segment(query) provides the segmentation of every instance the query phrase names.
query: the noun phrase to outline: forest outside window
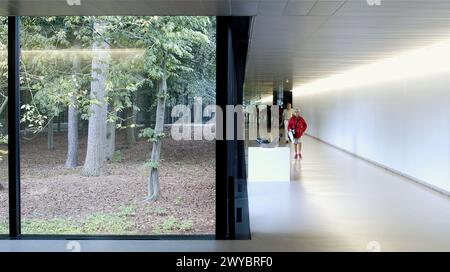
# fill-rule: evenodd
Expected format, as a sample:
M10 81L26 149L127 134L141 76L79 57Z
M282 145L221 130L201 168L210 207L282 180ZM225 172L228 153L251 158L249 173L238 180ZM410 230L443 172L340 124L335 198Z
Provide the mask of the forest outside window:
M192 109L197 98L201 96L204 105L215 104L215 56L215 17L154 16L140 17L21 17L20 43L21 47L20 71L21 113L20 135L21 147L21 209L23 234L78 234L97 235L101 234L124 235L215 234L215 141L187 139L177 140L170 136L171 127L178 117L172 115L172 108L180 104ZM0 231L7 228L7 194L3 189L0 200ZM5 163L0 161L0 168L4 174Z

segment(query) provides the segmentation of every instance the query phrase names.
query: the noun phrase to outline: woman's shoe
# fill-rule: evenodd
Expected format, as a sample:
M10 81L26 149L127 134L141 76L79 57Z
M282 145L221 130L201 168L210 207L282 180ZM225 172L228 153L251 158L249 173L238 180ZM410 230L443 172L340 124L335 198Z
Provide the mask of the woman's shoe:
M298 155L298 159L302 159L302 156L300 152Z
M295 153L294 159L298 159L297 153L296 155Z

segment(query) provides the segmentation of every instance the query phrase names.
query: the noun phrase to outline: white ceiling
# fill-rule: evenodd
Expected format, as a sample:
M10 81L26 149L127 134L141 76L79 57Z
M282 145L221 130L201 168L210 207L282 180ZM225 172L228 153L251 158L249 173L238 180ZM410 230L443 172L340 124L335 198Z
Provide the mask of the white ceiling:
M433 44L450 38L450 0L381 0L380 6L369 6L366 0L339 0L267 1L261 0L258 6L258 11L254 21L252 36L249 52L246 79L246 91L245 95L247 99L257 99L271 93L284 81L284 89L291 89L302 84L381 59L390 57L399 53Z

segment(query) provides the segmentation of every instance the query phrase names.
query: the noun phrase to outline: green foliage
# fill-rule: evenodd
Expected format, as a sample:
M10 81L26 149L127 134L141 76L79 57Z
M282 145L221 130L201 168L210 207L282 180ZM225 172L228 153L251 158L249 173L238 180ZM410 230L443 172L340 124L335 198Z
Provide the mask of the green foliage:
M148 161L144 163L143 168L146 169L158 169L160 165L159 164L158 162Z
M161 216L166 216L167 214L167 210L165 208L161 207L152 207L151 209L150 207L150 212L156 215Z
M180 220L172 216L170 216L161 223L157 224L158 225L154 228L154 232L158 234L162 234L176 232L182 231L182 232L186 231L190 231L194 229L194 224L192 220Z
M184 101L184 97L203 96L205 103L214 102L215 98L215 18L183 16L122 16L118 17L66 16L49 16L47 17L23 17L22 22L21 41L23 52L21 60L21 75L20 80L24 106L21 113L23 125L34 132L40 132L53 117L57 116L73 104L72 95L76 95L76 104L82 119L88 119L90 114L90 105L100 103L109 103L108 120L122 122L120 113L126 108L132 107L141 110L133 103L138 91L155 93L151 98L155 101L160 95L155 83L163 76L163 70L166 70L169 90L165 97L169 104ZM96 101L89 96L92 70L91 63L93 53L85 50L92 48L93 43L99 40L106 41L112 49L108 62L106 101ZM7 78L7 60L6 56L7 40L0 38L0 96L6 94ZM96 19L105 22L106 32L101 35L92 29ZM6 37L7 29L6 18L0 25L0 37ZM74 60L81 64L78 69L74 69Z
M121 162L122 160L122 152L120 150L116 150L113 155L111 159L112 162Z
M8 135L3 135L1 132L0 134L0 145L5 144L9 143L8 142ZM4 127L3 126L0 122L0 129Z
M207 68L197 69L204 65L210 68L214 67L214 78L215 76L215 52L211 55L211 50L215 51L215 35L212 29L212 20L208 17L174 16L147 16L143 17L113 17L111 26L114 26L114 39L116 43L127 41L137 47L145 49L142 60L144 74L144 78L151 80L160 80L165 72L170 81L174 82L180 79L180 75L187 76L197 70L206 72ZM180 84L171 84L180 92L186 91L182 84L187 84L187 80ZM208 50L203 50L204 54L201 56L199 48L208 47ZM203 56L207 60L206 64L202 58ZM198 61L194 63L193 58L197 58ZM160 97L158 92L155 98ZM214 59L210 59L213 54ZM213 66L209 65L214 62Z
M141 138L147 139L147 141L152 142L156 142L165 138L165 133L163 132L159 133L155 133L155 130L151 128L146 128L141 130L138 136Z
M69 220L63 219L42 220L36 219L27 219L22 221L22 232L32 234L78 234L83 232L74 224Z
M8 144L8 137L7 135L3 135L0 131L0 145L4 145ZM2 156L7 155L8 153L8 152L5 148L5 150L0 148L0 161L2 160ZM2 124L0 122L0 129L2 128Z
M80 101L76 103L85 106L90 96L80 95L77 93L86 93L86 89L90 82L90 69L88 57L81 54L76 54L69 50L75 47L79 49L83 46L91 46L88 37L92 37L92 31L90 27L90 21L88 17L23 17L22 21L21 38L22 51L20 78L21 90L24 103L22 107L22 121L28 129L39 133L53 117L57 116L73 103L70 98L75 94ZM74 60L80 61L80 69L74 70ZM80 107L81 112L86 109Z
M174 203L176 205L181 205L182 203L182 198L179 196L175 198Z
M58 218L49 220L31 219L27 219L23 220L22 225L23 232L29 234L125 234L130 233L133 227L133 223L127 219L130 217L135 216L137 207L136 205L127 205L119 208L119 212L115 214L100 212L91 214L79 222L73 220ZM194 230L194 222L190 219L183 220L170 216L155 226L154 231L157 234L163 234L177 232L185 232ZM158 216L167 216L167 211L163 208L156 207L151 211ZM8 233L9 229L8 222L4 221L0 223L0 233Z
M22 104L21 109L25 111L24 112L21 119L21 123L28 123L27 128L31 130L35 133L40 132L42 129L47 119L48 119L47 116L40 114L36 106L34 105L26 104Z
M2 157L7 155L8 153L8 151L0 149L0 161L4 160L3 159Z
M0 221L0 234L8 234L9 232L9 222L7 221Z
M122 216L135 216L137 210L137 206L135 205L127 205L119 207L119 215Z
M113 214L101 212L91 214L81 221L77 221L69 219L57 218L48 220L34 219L26 219L22 221L22 229L23 233L32 234L125 234L130 233L133 228L133 223L128 220L127 217L133 214L132 206L126 207L117 214ZM9 233L8 223L3 221L0 225L0 233Z
M193 47L193 53L192 51L193 58L188 62L192 72L186 73L180 73L176 80L173 82L174 86L174 90L178 90L175 95L188 96L191 100L195 97L202 97L205 104L215 104L216 92L215 88L216 88L216 34L216 18L212 16L207 34L209 43L197 45ZM188 101L189 103L193 101Z
M194 229L194 225L193 220L188 219L190 220L185 220L181 222L179 226L179 230L184 231L189 231Z
M166 233L175 230L178 222L176 218L172 216L170 216L170 217L164 220L163 222L156 226L155 231L157 233Z
M81 231L84 233L118 233L120 234L125 233L131 230L134 225L128 221L126 217L121 214L117 215L102 212L98 212L91 215L87 217L81 226Z

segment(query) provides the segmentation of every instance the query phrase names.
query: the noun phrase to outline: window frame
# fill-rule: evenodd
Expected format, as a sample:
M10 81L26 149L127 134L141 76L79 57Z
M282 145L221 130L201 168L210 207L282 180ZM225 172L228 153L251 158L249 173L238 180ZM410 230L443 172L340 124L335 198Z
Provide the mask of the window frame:
M242 158L230 163L229 156L235 154L236 150L244 147L235 140L228 140L216 141L216 229L215 234L209 235L120 235L87 235L21 234L20 157L20 84L19 80L20 50L20 16L8 16L8 131L9 139L8 143L9 223L9 234L0 235L0 239L44 239L67 240L202 240L225 239L236 239L236 231L235 216L236 202L235 194L242 195L242 192L235 192L235 183L244 180L246 188L246 176L238 173L235 169L245 169L245 162ZM248 43L243 47L244 51L236 54L236 45L232 45L234 40L242 39L242 31L240 27L244 28L244 39L248 40L250 25L250 17L217 16L216 37L217 41L216 46L216 104L224 109L226 104L237 104L242 103L242 93L239 100L234 99L236 90L236 84L243 85L245 62ZM248 239L250 234L249 226L244 228L244 233L249 233L242 239ZM244 209L248 219L248 204ZM237 91L242 92L242 86ZM237 83L236 78L242 79ZM237 152L243 154L243 150Z

